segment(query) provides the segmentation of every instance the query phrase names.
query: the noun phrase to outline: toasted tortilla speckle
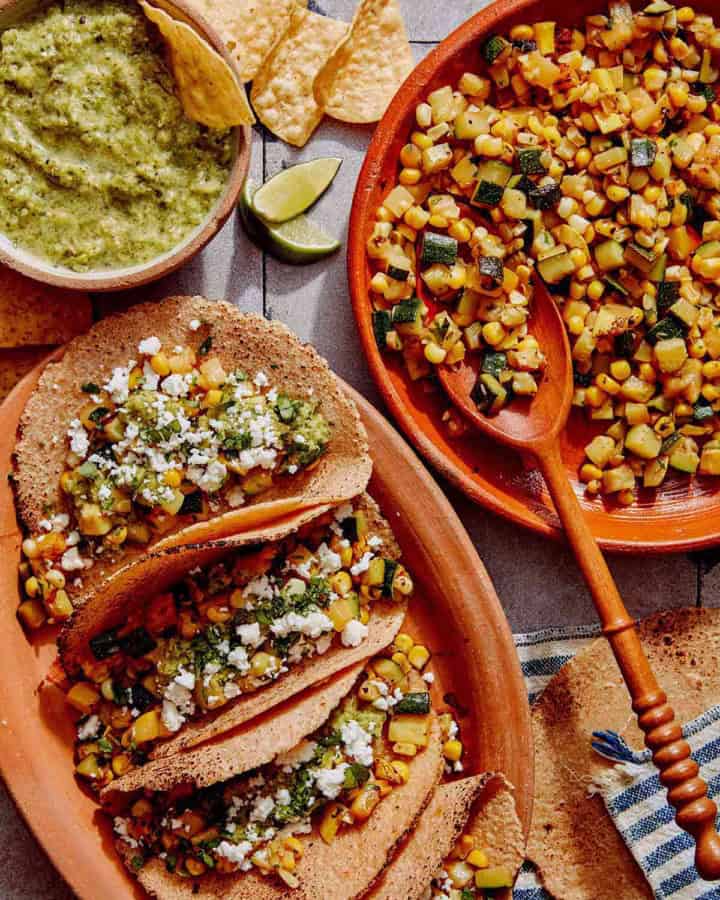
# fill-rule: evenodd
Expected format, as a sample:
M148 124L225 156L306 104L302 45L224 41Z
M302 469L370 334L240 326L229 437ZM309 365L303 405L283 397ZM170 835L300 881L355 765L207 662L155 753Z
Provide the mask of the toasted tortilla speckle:
M414 825L428 802L442 772L443 763L441 735L438 720L433 720L428 748L410 761L410 778L408 783L397 787L381 802L368 821L362 825L341 831L332 844L324 844L315 828L311 834L303 838L304 854L297 867L296 873L301 885L291 891L278 880L258 874L256 870L228 875L209 874L195 880L179 878L167 872L161 860L153 860L139 871L138 879L148 893L163 900L182 900L186 898L237 900L274 900L291 897L295 900L354 900L364 895L392 859L398 845Z
M266 526L285 518L290 531L318 513L321 506L330 506L355 496L365 488L371 472L366 436L356 409L320 356L282 325L252 314L243 314L225 301L212 301L199 297L174 297L158 303L141 304L119 315L100 320L90 331L68 343L62 359L47 366L22 415L15 462L15 489L19 516L29 532L37 533L48 509L64 509L64 500L59 484L67 451L64 435L86 398L80 387L87 381L103 384L111 375L113 368L137 357L138 342L151 335L158 336L165 346L181 344L197 347L208 335L212 335L212 352L228 369L241 368L250 374L264 370L275 387L293 396L313 396L321 401L321 411L333 429L329 449L314 467L295 476L285 476L254 502L238 509L222 508L215 517L168 533L147 548L127 547L115 561L96 563L81 589L68 589L76 606L85 601L89 591L147 554L233 535L236 542L243 542L247 532L256 541ZM158 577L158 566L150 565L145 576ZM204 323L198 332L189 328L194 319Z
M324 724L332 711L351 690L363 669L361 662L340 673L332 680L317 686L259 719L205 746L155 760L112 782L103 792L103 797L120 792L130 792L141 788L165 792L180 783L192 783L198 788L206 787L244 773L269 762L276 756L292 749L306 736Z
M549 684L532 712L537 780L528 856L538 867L544 883L552 895L580 900L636 900L653 897L651 890L610 819L599 796L587 796L591 784L613 764L591 751L591 733L596 730L616 730L636 749L644 745L632 711L629 696L607 641L601 638L567 664ZM675 711L678 721L691 720L716 702L720 692L720 610L691 608L660 613L640 623L640 636L652 666Z

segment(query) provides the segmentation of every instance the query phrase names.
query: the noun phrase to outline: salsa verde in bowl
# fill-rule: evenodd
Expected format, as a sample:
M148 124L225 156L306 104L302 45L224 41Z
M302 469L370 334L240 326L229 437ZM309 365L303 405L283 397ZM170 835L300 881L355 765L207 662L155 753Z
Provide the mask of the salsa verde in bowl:
M184 111L161 36L134 0L70 0L64 3L9 3L0 13L0 260L39 280L85 289L114 290L145 283L178 267L206 244L230 214L245 176L249 159L249 130L241 128L213 129L191 120ZM173 3L166 6L176 19L187 22L232 67L220 39L182 5Z

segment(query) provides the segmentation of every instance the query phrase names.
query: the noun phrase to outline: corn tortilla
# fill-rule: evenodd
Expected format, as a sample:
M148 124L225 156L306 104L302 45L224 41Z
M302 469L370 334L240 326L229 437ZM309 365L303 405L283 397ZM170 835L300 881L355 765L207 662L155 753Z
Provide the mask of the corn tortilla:
M642 734L637 726L627 690L607 642L601 638L567 664L551 682L532 711L536 771L543 773L537 783L527 856L538 866L545 886L553 895L581 900L636 900L653 897L642 873L607 814L600 796L588 796L592 783L613 765L591 750L591 732L598 730L616 730L635 748L643 747ZM679 721L686 722L716 703L720 692L720 610L691 608L659 613L640 623L640 637L662 688L666 693Z
M86 294L40 284L7 267L0 266L0 348L10 348L34 346L46 346L65 343L89 328L92 323L92 309L89 298Z
M0 349L0 402L2 402L20 380L46 357L51 351L51 347L20 347L12 349Z
M331 844L324 843L315 829L303 839L304 853L295 872L301 886L290 891L277 880L264 877L255 871L225 875L208 874L196 879L181 879L167 872L162 861L154 860L139 870L138 879L148 893L163 900L178 900L196 898L207 900L221 897L225 900L277 900L291 896L297 900L354 900L366 894L392 859L401 841L414 826L427 804L442 773L443 764L441 732L437 718L433 716L428 747L409 762L410 777L408 782L395 788L380 804L365 824L341 831Z
M398 0L361 0L347 37L337 48L315 79L314 94L316 102L329 115L341 121L360 124L376 122L381 118L395 94L414 67L413 55L407 36Z
M297 5L292 11L290 26L254 79L251 94L252 104L260 120L269 130L286 142L298 147L305 145L323 117L323 110L313 99L312 88L315 77L348 30L346 24L310 11Z
M84 575L83 586L74 590L70 597L77 606L114 577L129 578L131 568L143 560L142 577L161 578L166 566L165 551L224 538L237 545L271 539L270 526L284 535L327 509L363 492L371 472L366 435L357 411L322 358L312 348L301 343L285 326L238 310L224 301L212 301L199 297L176 297L160 302L139 305L124 313L101 320L86 333L68 344L60 361L47 365L21 417L15 460L15 488L18 516L30 533L38 533L48 509L63 510L65 501L59 484L66 454L63 437L85 398L80 386L87 381L101 382L109 378L114 367L134 358L139 341L154 334L166 345L196 345L206 333L213 336L213 355L229 367L241 366L251 374L264 369L272 373L273 385L292 396L313 396L320 401L320 410L332 428L329 449L311 469L280 480L255 500L235 510L222 506L216 516L169 532L145 547L127 547L115 560L99 561ZM191 320L204 322L202 333L190 329Z

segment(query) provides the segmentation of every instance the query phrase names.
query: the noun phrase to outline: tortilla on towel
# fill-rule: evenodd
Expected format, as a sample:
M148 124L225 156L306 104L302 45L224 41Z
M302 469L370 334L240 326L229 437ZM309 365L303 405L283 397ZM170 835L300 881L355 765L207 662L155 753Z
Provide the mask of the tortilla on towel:
M80 389L84 383L103 384L113 373L113 369L137 357L138 344L153 335L165 346L181 345L194 346L206 337L212 338L212 354L230 369L240 367L252 374L267 369L276 388L292 397L312 396L320 402L320 412L331 426L330 445L314 466L295 475L285 476L264 492L237 509L224 504L212 517L165 532L160 538L144 546L127 546L107 563L98 559L72 598L77 606L87 596L90 584L97 590L101 583L127 569L141 558L179 547L232 536L235 544L261 541L268 526L277 524L285 534L331 507L357 495L365 488L371 471L365 432L355 407L320 356L281 324L243 313L224 301L210 301L200 297L173 297L162 302L139 305L122 314L101 320L88 333L69 342L60 361L48 364L26 406L21 421L15 461L15 491L18 514L30 534L40 533L49 509L62 510L66 506L60 483L67 452L64 436L89 395ZM164 569L157 559L145 569L144 577L157 577ZM190 326L200 321L202 331Z
M563 667L550 683L535 706L532 713L536 771L543 774L536 784L532 822L527 855L538 867L545 886L554 896L585 900L638 900L652 897L651 889L606 812L600 795L589 795L593 782L613 765L591 749L592 731L615 730L632 746L640 749L644 742L632 711L628 693L607 641L601 638ZM680 722L686 722L716 703L720 694L720 610L689 608L659 613L639 623L639 633L651 665Z

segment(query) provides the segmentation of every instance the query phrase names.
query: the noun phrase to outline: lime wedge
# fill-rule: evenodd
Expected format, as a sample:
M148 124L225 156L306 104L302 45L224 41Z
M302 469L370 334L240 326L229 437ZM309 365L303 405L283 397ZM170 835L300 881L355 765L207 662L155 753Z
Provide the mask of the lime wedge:
M320 227L302 215L280 225L268 225L257 216L253 208L253 199L258 191L257 187L247 178L240 199L238 207L242 222L248 235L253 241L279 260L296 265L310 264L326 257L339 249L340 242L326 234Z
M256 214L270 224L280 224L292 219L309 209L329 187L337 173L342 162L339 157L320 158L284 169L259 188L253 199L253 208Z

